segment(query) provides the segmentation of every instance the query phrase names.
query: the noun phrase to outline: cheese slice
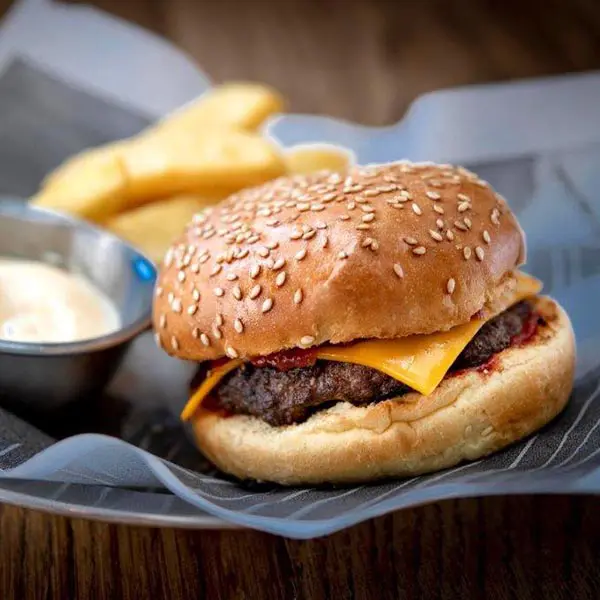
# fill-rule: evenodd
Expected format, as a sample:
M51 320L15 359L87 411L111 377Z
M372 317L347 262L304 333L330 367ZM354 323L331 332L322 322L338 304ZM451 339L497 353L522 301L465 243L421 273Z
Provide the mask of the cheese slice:
M316 357L320 359L364 365L376 369L405 384L424 395L432 393L443 379L452 364L485 323L485 319L475 319L467 323L453 328L447 331L428 335L419 335L387 340L369 340L343 345L323 345L315 349ZM209 375L189 400L181 416L184 421L190 419L203 400L225 375L242 364L244 360L234 359L210 371ZM542 288L541 281L522 273L516 273L517 284L507 305L512 305L528 297L536 295Z

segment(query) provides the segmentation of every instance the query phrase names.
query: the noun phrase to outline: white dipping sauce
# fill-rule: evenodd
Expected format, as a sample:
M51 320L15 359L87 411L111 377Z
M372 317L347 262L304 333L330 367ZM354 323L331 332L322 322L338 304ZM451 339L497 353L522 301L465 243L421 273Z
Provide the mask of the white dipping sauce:
M102 336L115 331L120 327L120 318L116 308L106 295L82 277L43 263L0 258L0 338L12 341L38 343L59 343L78 341Z

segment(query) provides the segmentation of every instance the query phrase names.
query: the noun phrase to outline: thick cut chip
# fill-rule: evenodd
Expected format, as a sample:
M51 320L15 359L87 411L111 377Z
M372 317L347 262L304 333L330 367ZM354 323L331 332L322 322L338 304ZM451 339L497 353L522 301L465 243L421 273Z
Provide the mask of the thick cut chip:
M42 188L31 200L35 205L46 208L65 211L90 220L101 221L120 210L124 202L127 188L127 179L121 159L121 152L125 145L120 143L87 151L70 159L46 179Z
M285 170L284 163L277 146L256 134L231 130L209 130L205 132L157 130L140 137L130 145L123 157L124 167L129 183L129 194L137 198L149 198L184 192L201 193L205 190L222 189L236 190L265 182L283 174Z
M306 174L323 170L329 170L340 173L345 173L354 162L354 157L351 152L341 147L325 145L315 145L299 145L291 148L285 152L284 159L286 164L287 172L291 174Z
M283 111L284 103L283 98L274 90L266 86L252 83L231 83L219 86L209 91L196 100L173 113L158 124L156 129L182 129L186 131L194 131L199 134L207 127L215 128L220 127L255 131L269 116Z

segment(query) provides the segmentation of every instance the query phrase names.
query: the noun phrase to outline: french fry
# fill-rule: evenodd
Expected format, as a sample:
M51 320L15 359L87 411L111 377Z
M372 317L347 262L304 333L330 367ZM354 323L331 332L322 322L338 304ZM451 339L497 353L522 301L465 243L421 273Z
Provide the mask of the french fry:
M33 204L41 207L65 211L80 217L100 222L109 216L118 212L124 203L127 186L127 179L119 154L120 150L115 150L114 144L87 151L72 158L47 177L41 190L31 200Z
M190 195L184 195L162 199L151 204L123 213L108 220L105 225L108 229L129 242L157 263L161 261L172 242L183 230L194 214L206 206L216 202L218 198Z
M204 135L187 131L158 130L141 136L129 146L123 156L123 164L129 183L129 193L133 205L141 199L187 192L201 193L207 190L222 189L233 191L265 182L284 173L285 167L282 156L274 144L254 133L233 130L207 131Z
M319 144L296 145L285 152L284 157L287 172L291 174L306 174L322 170L329 170L341 173L345 173L354 162L354 158L353 153L343 148L331 145Z
M194 131L199 135L207 128L229 128L255 131L270 116L283 110L284 103L283 99L275 90L263 85L251 83L229 83L217 87L209 91L196 100L168 116L157 125L155 129L164 129Z

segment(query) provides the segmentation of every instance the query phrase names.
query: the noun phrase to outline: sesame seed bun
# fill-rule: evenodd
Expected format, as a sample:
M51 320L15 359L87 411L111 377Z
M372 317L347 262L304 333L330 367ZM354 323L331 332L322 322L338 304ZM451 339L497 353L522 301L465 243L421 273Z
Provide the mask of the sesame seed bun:
M346 177L326 172L282 179L234 195L217 206L198 214L166 255L159 277L153 311L157 341L169 354L198 361L263 355L291 348L352 341L363 338L393 338L446 330L470 320L478 310L493 314L503 310L502 297L514 282L512 272L525 258L523 234L505 201L477 176L459 167L401 162L382 166L355 167Z
M340 403L316 413L304 423L274 428L258 418L238 415L226 416L200 407L194 418L193 426L199 447L219 468L240 478L272 481L287 485L369 481L376 478L410 476L446 468L465 460L474 460L504 447L528 435L546 424L563 409L572 390L575 358L574 337L568 317L558 304L548 298L537 298L536 307L548 324L539 327L534 337L522 346L513 346L496 355L487 372L473 369L449 376L431 395L425 397L415 393L361 407Z

